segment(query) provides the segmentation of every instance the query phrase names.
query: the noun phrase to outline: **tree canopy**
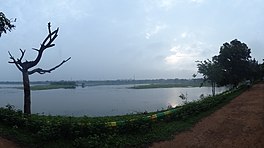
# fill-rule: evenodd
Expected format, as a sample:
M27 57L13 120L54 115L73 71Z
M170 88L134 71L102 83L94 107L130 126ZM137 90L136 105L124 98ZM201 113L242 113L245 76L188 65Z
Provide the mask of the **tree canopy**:
M247 79L250 72L249 69L250 61L251 55L250 57L251 50L246 44L241 42L236 39L229 43L225 43L220 47L220 51L218 56L213 57L216 62L217 63L221 65L224 78L219 84L223 85L231 84L235 86L240 82L245 79Z
M2 34L3 33L7 33L7 31L10 31L15 28L15 25L13 25L11 20L7 18L6 17L4 13L2 12L0 12L0 38Z
M211 83L212 87L212 91L213 97L215 94L215 88L217 83L218 85L222 78L222 70L220 65L214 61L212 61L208 59L207 60L201 61L196 61L200 63L197 64L198 68L198 73L200 73L202 74L204 78L204 82L207 81L209 81ZM202 83L201 86L203 85Z
M263 58L263 63L261 64L260 65L261 76L264 81L264 60Z
M220 86L229 85L237 86L242 81L250 79L250 80L254 80L260 77L261 70L260 66L256 60L251 58L250 53L251 53L251 49L244 43L243 43L236 39L235 39L228 43L224 43L220 48L220 50L219 55L212 57L212 60L199 61L197 65L198 69L198 73L201 73L204 77L205 80L208 80L212 82L212 87L214 82L215 83Z

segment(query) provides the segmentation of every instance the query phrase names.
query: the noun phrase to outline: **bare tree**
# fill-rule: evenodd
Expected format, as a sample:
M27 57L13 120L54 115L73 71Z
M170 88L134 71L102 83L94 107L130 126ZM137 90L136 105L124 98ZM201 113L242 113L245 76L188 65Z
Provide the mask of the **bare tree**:
M36 66L40 61L42 57L43 52L48 48L55 46L56 45L52 42L57 38L58 34L59 28L53 31L51 31L51 25L52 24L48 23L48 34L47 36L41 44L39 49L33 48L32 49L38 52L38 54L34 61L29 61L25 60L23 63L22 60L25 54L25 50L20 49L21 55L21 57L16 59L13 56L10 52L8 52L11 60L9 63L15 64L18 69L22 72L23 79L24 93L24 113L27 114L31 114L31 103L30 86L29 75L36 73L42 74L49 73L54 70L56 69L66 62L72 58L70 57L67 59L62 61L61 63L54 67L50 69L46 70L40 68L36 68L32 70L29 70L32 68Z

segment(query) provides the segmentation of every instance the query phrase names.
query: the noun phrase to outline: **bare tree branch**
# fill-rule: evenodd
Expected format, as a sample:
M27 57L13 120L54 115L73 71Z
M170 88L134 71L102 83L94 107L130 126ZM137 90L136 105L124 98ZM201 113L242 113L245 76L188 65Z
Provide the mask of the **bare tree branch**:
M44 70L40 68L37 68L33 70L28 72L29 75L36 73L42 74L49 73L54 70L61 66L62 65L66 62L72 58L70 56L67 60L63 60L60 64L48 70Z
M39 49L35 48L31 48L34 50L39 52Z
M39 49L35 48L31 48L34 50L38 52L38 54L35 60L31 61L28 61L22 62L22 58L23 59L25 54L25 50L20 49L21 55L21 57L16 59L12 56L10 52L8 52L12 61L8 62L10 63L14 63L20 71L24 70L28 71L31 68L37 65L41 59L43 52L48 48L55 46L54 41L57 38L58 34L59 28L53 31L51 31L51 23L48 23L48 34L41 44ZM49 73L59 67L70 59L69 57L67 60L65 60L57 66L56 66L53 68L48 70L44 70L40 68L35 69L31 71L30 70L30 74L32 74L36 72L41 74L48 73Z
M55 40L58 35L57 34L59 30L59 28L57 28L57 29L50 33L49 34L44 40L41 45L42 47L43 45L43 50L45 50L45 49L50 47L52 42ZM47 43L46 44L47 41L49 42ZM49 39L49 41L47 40Z
M20 48L21 54L21 55L20 59L17 60L21 62L24 56L25 52L25 49L24 51L21 49Z
M19 63L22 63L20 62L15 60L15 59L9 51L8 51L10 58L12 61L7 62L10 63L14 63L18 69L22 72L23 68L22 67Z
M26 64L28 69L33 67L37 65L39 62L45 49L55 46L55 44L53 44L53 41L57 38L58 34L59 28L58 28L52 32L51 31L51 26L49 22L48 26L48 30L49 34L47 36L41 44L40 49L33 48L33 50L39 51L38 52L38 54L35 60L33 61L26 62L25 64L25 66Z
M49 34L51 34L51 23L49 21L48 26ZM50 39L51 41L51 37L50 35Z
M14 61L9 61L9 63L15 63L17 61L15 59L9 51L8 52L11 60L12 60Z

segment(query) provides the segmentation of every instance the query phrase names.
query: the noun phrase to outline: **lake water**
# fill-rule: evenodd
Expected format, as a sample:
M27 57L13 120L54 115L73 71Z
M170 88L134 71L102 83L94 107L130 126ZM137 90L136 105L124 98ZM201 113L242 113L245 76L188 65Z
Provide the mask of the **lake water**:
M170 105L174 107L174 106L183 104L183 100L179 96L182 92L185 96L187 94L188 101L199 99L201 94L207 95L211 94L211 87L179 88L167 88L145 89L128 89L129 85L109 85L107 86L100 86L86 87L84 88L78 87L75 89L63 89L49 90L31 91L32 97L32 113L47 114L55 115L90 116L105 116L120 115L140 112L149 111L147 112L154 111L165 109ZM15 85L0 85L0 106L2 107L8 104L14 105L18 109L23 109L23 90L11 88ZM215 89L217 93L223 92L227 89L223 87Z

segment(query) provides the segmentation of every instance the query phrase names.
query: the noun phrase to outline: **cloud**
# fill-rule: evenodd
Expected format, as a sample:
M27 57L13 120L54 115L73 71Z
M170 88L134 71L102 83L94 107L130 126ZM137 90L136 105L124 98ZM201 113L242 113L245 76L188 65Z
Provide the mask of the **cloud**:
M179 0L144 0L143 3L144 3L145 11L148 12L154 11L158 9L161 9L167 11L172 10L172 9Z
M42 8L40 8L45 17L49 18L52 16L56 16L54 17L59 18L65 20L70 20L68 21L75 20L79 20L84 18L90 15L90 12L92 8L90 3L86 1L82 0L78 1L79 2L68 0L60 0L56 1L51 1L49 5L45 4L48 2L46 1L42 1Z
M197 33L191 32L182 32L180 35L180 37L183 39L187 39L185 40L190 39L197 38Z
M184 31L181 35L182 38L186 38L187 37L187 33L185 32Z
M188 0L190 1L184 0L146 0L145 2L144 0L145 11L148 12L153 11L151 10L161 9L167 11L174 10L172 9L178 6L180 6L191 3L194 4L200 4L204 2L206 0Z
M6 1L1 4L3 11L9 17L18 19L15 30L1 38L0 48L5 50L0 50L2 58L1 62L3 69L12 70L15 68L7 64L8 58L5 51L10 49L12 53L20 55L18 48L26 49L33 47L39 47L39 42L45 37L47 32L46 25L47 21L52 21L53 28L59 26L61 29L56 44L55 50L51 50L44 54L51 59L46 62L44 58L43 67L58 61L58 55L62 59L71 55L74 59L58 72L66 70L66 73L74 75L68 65L77 65L81 63L87 63L89 68L85 71L77 66L71 66L75 72L79 70L86 76L79 76L80 79L91 78L96 77L109 78L108 75L113 73L112 67L116 68L115 78L126 75L121 73L126 68L126 73L139 73L147 77L151 77L156 73L162 73L165 78L170 75L174 76L181 72L184 77L186 68L196 70L196 60L204 60L213 56L219 54L219 48L224 42L228 42L233 39L237 38L248 44L252 51L252 55L262 62L264 51L262 41L264 33L262 27L264 23L263 10L263 0L242 1L240 0L221 1L197 0L156 0L120 1L112 0L108 1L98 0L80 0L76 1L70 0L49 0L27 1L15 0L11 1ZM98 68L102 65L105 73L99 76ZM35 53L28 52L27 56L29 60L35 57ZM117 69L120 63L129 63L124 66ZM3 74L4 79L14 79ZM60 74L61 79L68 78L64 75ZM36 78L44 79L47 77L36 76ZM134 60L133 64L129 64L130 60ZM7 70L6 75L13 72ZM256 40L261 43L252 42ZM249 18L251 21L244 21Z
M211 45L205 43L197 40L193 40L193 41L177 43L177 45L172 46L169 50L170 54L168 55L163 59L165 63L168 67L166 68L170 69L187 70L192 70L196 69L196 65L195 61L201 59L206 59L206 57L210 57L211 55L211 51L209 50L211 47Z
M166 9L164 10L169 10L174 6L175 0L159 0L159 5L160 7Z
M157 25L153 27L148 29L148 30L145 34L145 38L148 39L149 39L153 36L157 34L162 30L166 29L168 27L164 24L162 25Z
M199 55L199 51L200 49L197 51L197 47L198 48L196 44L192 44L191 46L187 45L179 45L175 46L170 49L170 52L172 52L172 54L168 56L164 59L167 64L172 65L176 65L182 63L186 63L186 61L189 61L193 59L198 57Z
M167 64L174 64L179 63L177 62L184 60L182 59L189 58L187 57L191 55L188 55L185 53L176 52L175 54L171 55L166 57L165 60Z
M200 4L204 2L204 0L191 0L191 2L195 3Z

